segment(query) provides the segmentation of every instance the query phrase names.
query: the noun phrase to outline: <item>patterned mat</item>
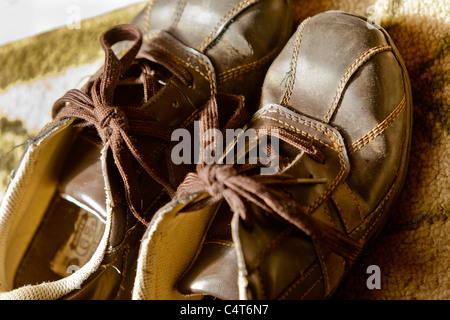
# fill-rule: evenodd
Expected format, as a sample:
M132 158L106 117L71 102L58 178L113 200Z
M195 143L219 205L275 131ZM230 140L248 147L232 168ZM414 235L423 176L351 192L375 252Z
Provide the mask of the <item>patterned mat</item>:
M450 121L449 111L450 99L450 2L446 0L320 0L312 1L294 0L294 16L297 24L307 17L328 10L343 10L363 15L380 24L389 32L405 61L411 80L414 104L414 127L409 170L404 189L390 221L376 242L369 247L351 270L335 297L335 299L450 299L450 141L449 137ZM77 87L102 64L103 54L97 40L101 33L111 26L129 21L144 5L139 4L81 22L81 29L62 28L5 45L0 47L0 143L0 202L9 179L9 175L17 163L24 149L28 137L32 136L49 121L52 103L69 89ZM370 275L367 270L373 264L380 268L381 289L368 289L366 282Z

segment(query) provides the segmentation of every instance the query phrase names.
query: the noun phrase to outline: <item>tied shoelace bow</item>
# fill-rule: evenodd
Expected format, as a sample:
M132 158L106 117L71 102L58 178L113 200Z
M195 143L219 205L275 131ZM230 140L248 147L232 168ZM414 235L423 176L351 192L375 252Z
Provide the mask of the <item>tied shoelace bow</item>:
M313 242L323 244L336 253L349 260L355 260L361 249L361 244L346 234L334 228L311 216L295 201L289 198L281 189L272 187L277 185L281 186L322 182L315 182L310 179L298 179L292 176L278 173L269 175L256 174L251 176L244 173L264 164L260 163L256 165L245 164L240 167L226 164L207 164L201 161L197 166L196 172L188 174L178 189L174 199L198 192L207 192L209 195L198 202L191 205L196 209L211 205L224 199L228 204L233 212L238 213L243 220L250 222L246 201L254 204L266 211L274 213L299 229L312 238ZM323 162L323 156L315 146L299 137L282 128L267 126L258 129L256 134L273 136L304 152L317 161ZM202 127L217 129L218 120L214 118L217 114L216 106L212 105L202 111L200 121ZM200 130L200 137L201 154L205 146L211 144L211 139L204 133L208 130ZM201 160L206 158L200 154Z
M176 77L186 84L191 82L192 78L188 71L181 66L167 60L162 54L155 52L147 52L145 58L136 62L140 72L138 79L126 73L133 64L142 44L142 35L139 29L132 25L120 25L114 27L102 34L100 41L105 53L105 61L102 74L90 84L84 92L76 89L70 90L61 98L56 101L53 107L53 117L62 120L69 118L75 118L74 125L83 127L94 126L103 143L109 145L116 165L124 183L127 204L134 216L144 224L149 224L141 213L141 194L136 171L133 164L134 160L138 162L152 178L162 185L172 197L176 189L156 170L152 160L147 156L134 137L141 136L158 138L167 142L171 142L171 134L175 128L158 123L152 115L136 106L114 106L113 100L115 89L122 83L142 83L144 91L144 103L157 92L157 80L150 66L148 59L163 65ZM131 48L119 59L111 48L114 44L125 40L132 41Z

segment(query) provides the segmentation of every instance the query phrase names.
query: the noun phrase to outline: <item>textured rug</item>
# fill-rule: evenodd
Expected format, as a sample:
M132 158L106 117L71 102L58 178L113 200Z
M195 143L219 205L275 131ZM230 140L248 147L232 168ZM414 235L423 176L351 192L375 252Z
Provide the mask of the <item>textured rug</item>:
M449 137L450 123L450 2L446 0L321 0L311 1L293 0L296 25L307 17L328 10L343 10L367 16L371 20L382 25L392 37L405 61L411 80L414 103L414 127L409 171L402 194L390 221L377 240L363 254L349 274L336 294L335 299L397 299L402 300L421 299L450 300L450 141ZM33 136L45 124L50 121L50 110L53 102L69 89L77 87L102 64L103 55L98 40L101 33L112 25L128 22L145 4L139 4L98 17L83 21L80 29L61 28L0 47L0 157L0 202L9 179L9 175L20 158L28 137ZM380 271L381 289L369 289L366 283L371 274L367 270L370 265L377 265Z

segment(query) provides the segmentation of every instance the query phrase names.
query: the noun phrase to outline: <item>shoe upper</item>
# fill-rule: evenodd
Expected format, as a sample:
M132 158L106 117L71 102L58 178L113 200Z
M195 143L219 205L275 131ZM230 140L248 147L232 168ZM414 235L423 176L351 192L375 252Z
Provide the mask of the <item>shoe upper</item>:
M0 211L0 260L2 264L0 274L1 288L23 298L105 299L130 297L133 284L140 239L145 228L131 212L130 199L139 188L141 196L140 213L148 222L156 210L170 199L170 195L188 172L192 169L191 165L176 166L171 163L170 150L174 144L168 138L166 129L185 128L192 130L194 120L210 98L222 93L243 95L249 106L258 102L264 74L291 34L292 23L290 1L267 0L214 2L208 1L172 1L154 0L132 22L139 30L128 27L105 32L101 40L105 50L105 67L92 77L82 90L70 92L55 104L55 120L38 135L28 149L8 189ZM18 282L13 278L18 266L34 264L32 255L24 256L41 222L45 217L55 191L61 197L97 217L105 226L99 237L91 243L92 258L78 271L67 277L53 279L25 278ZM47 285L43 284L38 291L24 285L49 280L57 280ZM154 172L168 183L162 185L149 172ZM123 188L128 175L136 176L133 183L125 183L128 193ZM100 134L106 124L113 127L106 135ZM84 117L81 129L73 125L80 124L79 109ZM93 114L99 115L94 125L89 121ZM64 113L71 104L76 113ZM147 120L146 129L135 125ZM129 149L133 157L122 151L125 147ZM98 103L107 106L99 112ZM12 245L19 242L19 246L13 249ZM21 235L12 240L12 234ZM271 24L265 23L270 15ZM137 113L129 108L140 109ZM81 289L73 290L82 284Z
M207 175L202 167L179 187L180 198L159 210L145 235L139 265L147 272L138 274L134 295L138 298L183 298L209 295L225 299L319 299L331 297L363 247L381 230L401 189L406 172L412 124L410 86L406 69L394 44L383 29L368 22L364 18L343 12L330 11L311 17L303 22L270 67L264 82L261 107L246 126L247 131L253 130L259 133L242 146L237 143L226 149L225 153L237 150L234 171L221 164L209 168ZM256 149L264 135L278 138L278 172L271 175L239 170L238 161ZM165 268L168 261L175 261L179 267L170 270L163 281L154 273ZM169 246L174 253L162 254ZM179 234L176 240L168 235Z

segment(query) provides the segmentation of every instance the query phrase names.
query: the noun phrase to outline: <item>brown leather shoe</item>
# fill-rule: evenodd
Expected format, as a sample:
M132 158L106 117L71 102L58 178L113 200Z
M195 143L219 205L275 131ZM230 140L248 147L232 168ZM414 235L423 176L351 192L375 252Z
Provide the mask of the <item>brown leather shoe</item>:
M134 297L141 299L193 298L208 295L224 299L317 299L330 298L362 249L382 229L390 210L401 189L406 172L412 124L410 86L406 69L398 52L387 33L382 28L375 28L363 18L348 13L331 11L317 15L304 21L269 69L263 88L262 107L247 125L247 132L253 132L246 145L239 146L239 137L233 148L227 148L226 155L236 155L235 164L200 164L196 172L189 175L178 190L177 199L157 212L143 240ZM277 169L276 174L260 174L264 164ZM260 159L252 164L252 150ZM270 137L271 143L264 147L264 138ZM214 123L208 116L204 123Z
M191 165L174 165L170 159L171 134L175 128L192 128L192 124L207 101L221 103L221 99L228 99L222 110L228 118L243 103L236 95L243 95L256 109L265 72L288 39L292 31L290 0L234 0L217 2L154 0L128 25L116 26L102 35L101 43L105 51L105 67L91 78L82 90L71 90L54 104L54 120L29 146L8 189L0 210L0 299L129 299L131 295L140 241L146 225L156 210L169 200L186 174L194 169Z

